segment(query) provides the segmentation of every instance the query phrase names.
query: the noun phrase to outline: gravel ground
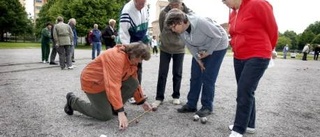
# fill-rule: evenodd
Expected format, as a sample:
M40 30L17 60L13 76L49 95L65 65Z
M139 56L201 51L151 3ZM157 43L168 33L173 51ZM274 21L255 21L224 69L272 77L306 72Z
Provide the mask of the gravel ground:
M192 121L193 114L180 114L175 111L180 105L171 105L172 81L171 69L168 78L164 104L155 112L148 113L139 119L139 123L131 124L127 130L123 131L118 131L118 126L117 117L107 122L102 122L85 116L77 112L73 116L69 116L64 113L63 108L66 101L65 97L66 93L72 91L78 96L88 100L80 87L80 74L85 65L90 62L91 50L76 50L76 68L73 70L60 70L60 66L53 66L46 64L40 63L40 49L0 49L0 56L0 136L16 136L18 137L25 136L90 137L98 137L103 134L109 137L149 137L153 136L166 137L227 137L230 132L226 127L233 122L235 112L236 86L231 55L226 56L221 67L216 86L214 109L214 113L208 117L209 120L207 124ZM256 128L257 132L254 134L245 134L246 137L271 137L275 136L280 137L314 137L320 135L320 94L319 90L320 84L320 61L308 61L276 59L274 67L267 70L260 82L259 86L256 92L257 113ZM153 56L150 60L143 63L143 76L142 85L145 93L149 98L149 103L153 102L155 97L159 57ZM189 87L191 56L186 54L184 62L183 79L181 87L181 102L185 103ZM126 104L125 108L128 114L128 119L130 120L142 113L143 109L139 106Z

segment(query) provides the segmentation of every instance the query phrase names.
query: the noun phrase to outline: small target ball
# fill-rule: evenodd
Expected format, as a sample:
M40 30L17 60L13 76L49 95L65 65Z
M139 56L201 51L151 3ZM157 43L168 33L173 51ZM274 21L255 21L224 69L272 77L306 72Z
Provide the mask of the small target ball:
M206 124L207 120L206 116L205 118L204 116L202 119L201 117L201 122L202 124Z
M200 117L198 115L194 115L193 119L194 118L193 120L195 121L198 121Z

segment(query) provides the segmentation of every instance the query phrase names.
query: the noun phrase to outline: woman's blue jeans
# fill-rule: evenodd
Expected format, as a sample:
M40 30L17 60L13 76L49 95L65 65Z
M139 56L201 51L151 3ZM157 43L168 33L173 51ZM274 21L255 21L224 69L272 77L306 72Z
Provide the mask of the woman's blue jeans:
M208 109L213 112L213 102L215 90L215 83L224 57L226 53L227 49L223 49L225 50L214 51L212 54L201 60L204 64L205 70L202 72L198 63L193 57L192 61L191 72L190 86L190 90L188 94L187 99L188 99L187 106L192 109L196 109L197 108L197 104L200 94L202 88L201 99L202 108L207 109Z
M233 130L241 134L245 133L247 127L254 128L255 128L255 117L256 113L255 104L255 99L254 94L260 80L268 66L270 59L266 58L251 58L244 60L234 59L234 67L237 84L237 100L236 98L237 104L236 113Z

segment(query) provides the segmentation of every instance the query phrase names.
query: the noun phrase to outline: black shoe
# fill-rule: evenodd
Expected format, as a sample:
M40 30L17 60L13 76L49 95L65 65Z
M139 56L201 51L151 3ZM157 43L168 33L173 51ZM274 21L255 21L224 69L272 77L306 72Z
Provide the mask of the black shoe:
M203 107L198 111L195 113L201 117L205 117L213 113L212 112L212 111L206 108L203 108Z
M195 112L198 110L195 108L190 108L189 106L185 105L184 105L180 108L176 110L180 113L184 113Z
M49 65L58 65L58 64L54 62L50 62Z
M73 64L75 61L76 60L72 60Z
M74 110L72 109L71 104L71 99L76 97L75 96L73 93L74 92L69 92L69 94L68 92L66 96L67 102L64 108L65 113L69 115L73 115Z

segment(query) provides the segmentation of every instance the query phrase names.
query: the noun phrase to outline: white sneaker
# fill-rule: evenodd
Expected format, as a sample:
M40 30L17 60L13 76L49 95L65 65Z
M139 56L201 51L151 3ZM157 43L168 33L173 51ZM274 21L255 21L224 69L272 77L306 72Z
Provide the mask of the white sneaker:
M231 131L231 135L230 133L229 137L243 137L243 135L237 132L233 131Z
M128 100L129 103L134 104L136 103L135 99L133 97L129 99Z
M46 62L47 61L43 61L44 65Z
M163 103L161 102L163 101L157 100L156 101L152 103L152 107L155 108L156 108Z
M247 127L246 132L244 133L254 134L255 132L255 128L253 128ZM229 130L232 131L233 127L233 125L229 125Z
M180 105L181 103L179 99L174 98L173 100L173 104L176 105Z
M72 69L75 68L73 65L69 67L68 68L68 69Z

